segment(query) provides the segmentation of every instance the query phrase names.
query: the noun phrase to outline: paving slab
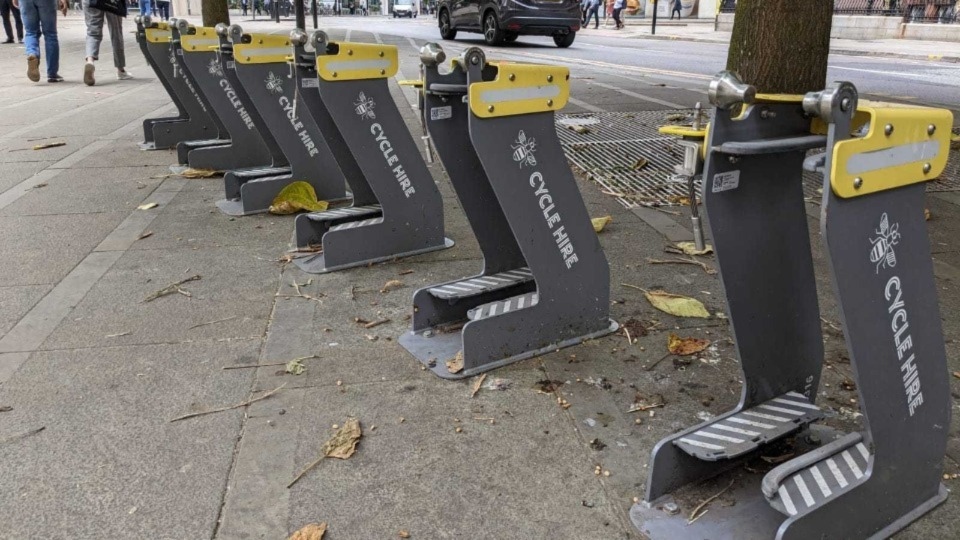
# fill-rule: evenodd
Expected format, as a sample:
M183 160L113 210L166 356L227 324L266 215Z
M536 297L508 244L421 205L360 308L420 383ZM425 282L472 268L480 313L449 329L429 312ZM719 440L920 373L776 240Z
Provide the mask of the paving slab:
M0 304L3 308L0 312L0 337L5 334L48 292L53 288L53 283L22 286L8 286L0 287Z

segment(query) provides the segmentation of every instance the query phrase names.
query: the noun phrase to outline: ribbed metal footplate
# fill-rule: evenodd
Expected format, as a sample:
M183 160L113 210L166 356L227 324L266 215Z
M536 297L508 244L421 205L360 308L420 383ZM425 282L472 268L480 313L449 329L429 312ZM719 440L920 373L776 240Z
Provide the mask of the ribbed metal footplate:
M491 303L481 305L468 311L467 315L470 320L477 320L505 313L535 306L538 302L539 298L538 293L533 292Z
M306 214L311 221L330 221L354 217L377 214L381 213L382 209L380 205L367 205L369 206L350 207L340 208Z
M866 480L866 472L873 457L864 443L857 437L844 444L840 444L835 452L805 468L775 480L778 484L777 491L767 498L772 507L789 516L795 515L823 505ZM776 475L781 467L791 468L789 462L769 472L764 480L765 485L772 475ZM800 456L793 461L803 460L805 456Z
M331 227L330 226L330 231L342 230L371 225L378 224L383 222L383 217L376 217L358 221L352 221L344 223Z
M755 450L760 446L796 431L802 427L823 417L818 407L810 403L806 397L796 392L790 392L761 404L703 426L696 431L674 440L673 443L686 453L699 459L710 461L735 458Z
M427 289L432 296L442 299L456 299L469 297L505 288L522 282L526 282L533 279L532 271L526 267L513 270L459 281Z

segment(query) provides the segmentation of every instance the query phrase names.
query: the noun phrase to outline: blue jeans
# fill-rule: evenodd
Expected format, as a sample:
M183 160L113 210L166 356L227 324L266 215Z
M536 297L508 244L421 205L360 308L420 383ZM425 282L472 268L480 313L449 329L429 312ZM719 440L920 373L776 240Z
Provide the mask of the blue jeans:
M140 15L148 15L153 16L153 11L151 0L140 0L139 4L140 8Z
M59 46L57 32L57 0L20 0L20 6L21 14L26 31L25 42L26 54L40 57L39 39L43 35L46 53L47 78L58 76L59 64Z

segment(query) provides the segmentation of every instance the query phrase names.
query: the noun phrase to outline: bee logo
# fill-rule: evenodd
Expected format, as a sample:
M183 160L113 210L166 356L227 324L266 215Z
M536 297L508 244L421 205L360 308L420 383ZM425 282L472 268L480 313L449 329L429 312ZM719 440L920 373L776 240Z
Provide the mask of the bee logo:
M879 227L875 232L876 236L870 240L872 246L870 252L870 259L876 266L876 274L882 268L891 268L896 266L896 256L894 248L900 241L899 223L890 224L887 213L883 213L881 217Z
M377 119L374 110L376 105L374 101L366 97L364 92L360 92L358 96L358 100L354 103L355 107L355 111L358 116L371 120Z
M528 138L523 130L520 130L516 141L511 146L513 150L513 157L514 161L519 163L521 168L524 166L536 166L537 162L534 153L536 149L536 142L534 138Z
M277 76L271 71L265 81L266 86L267 90L274 94L278 95L283 93L283 81L281 77Z
M224 75L223 69L217 58L213 58L208 65L208 70L209 74L219 77L223 77Z

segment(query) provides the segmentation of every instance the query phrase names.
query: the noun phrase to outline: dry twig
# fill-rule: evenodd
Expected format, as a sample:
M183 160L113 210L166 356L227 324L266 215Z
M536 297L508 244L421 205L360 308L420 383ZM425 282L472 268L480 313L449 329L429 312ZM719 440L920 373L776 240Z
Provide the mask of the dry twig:
M201 279L201 276L198 274L169 285L155 292L144 299L144 303L149 302L167 295L178 293L188 297L192 297L191 293L182 289L180 285Z
M717 271L705 263L697 260L692 257L688 259L683 258L663 259L646 258L647 262L654 264L686 264L699 266L703 271L709 275L713 275L717 273Z
M383 324L387 323L391 321L391 319L388 318L365 323L363 326L364 329L370 329Z
M276 393L286 386L286 382L284 384L256 398L247 400L238 404L186 414L170 420L171 423L177 421L199 416L226 411L247 406L258 401L265 399Z
M32 430L0 440L0 445L15 441L24 438L31 436L45 430L45 426L41 426Z
M201 327L231 320L238 318L237 316L229 317L212 321L201 323L190 327L188 330L190 330Z
M731 480L727 487L726 487L719 492L703 501L692 511L688 520L688 525L693 523L697 519L706 513L706 510L698 515L698 512L710 503L718 498L733 486L734 480Z
M487 375L483 374L477 378L472 388L471 395L472 399L479 391Z
M227 366L222 367L222 370L244 369L248 369L264 367L287 366L291 362L297 362L310 359L319 358L319 355L313 355L309 356L301 357L288 361L275 363L255 364Z

